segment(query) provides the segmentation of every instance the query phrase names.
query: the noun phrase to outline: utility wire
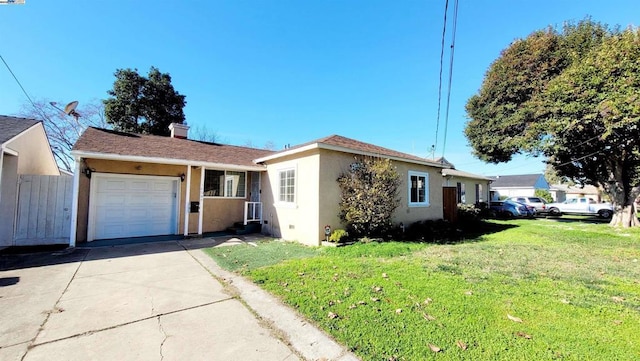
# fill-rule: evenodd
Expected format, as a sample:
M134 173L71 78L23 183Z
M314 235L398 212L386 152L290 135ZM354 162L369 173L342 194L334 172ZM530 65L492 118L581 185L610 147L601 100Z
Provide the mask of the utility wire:
M440 63L439 75L438 96L437 116L436 123L435 141L433 147L433 153L437 147L438 139L439 126L440 116L441 100L442 88L442 82L443 64L444 50L446 31L447 18L448 8L448 0L446 0L445 3L444 16L442 36L441 46Z
M559 166L563 166L571 163L576 162L603 152L603 150L599 150L597 151L592 153L578 158L573 159L569 161L558 165Z
M25 89L20 82L3 57L0 54L0 58L8 70L27 98L34 107L35 108L36 108L35 104L28 94Z
M449 72L448 83L447 98L445 116L445 122L443 142L442 153L442 157L444 158L447 137L448 121L449 116L450 100L452 80L454 58L455 42L455 38L457 25L458 7L458 0L455 0L453 18L452 37L451 50L450 55Z
M27 98L33 107L45 120L49 121L49 123L52 123L45 114L42 109L39 108L31 98L21 83L8 64L2 56L0 54L0 58L8 70Z

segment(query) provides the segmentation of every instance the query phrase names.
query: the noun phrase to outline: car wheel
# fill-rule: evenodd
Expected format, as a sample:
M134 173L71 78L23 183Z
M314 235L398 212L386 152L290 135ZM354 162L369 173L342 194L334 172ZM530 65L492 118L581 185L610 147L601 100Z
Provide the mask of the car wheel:
M606 218L604 219L611 218L613 214L614 213L610 210L606 210L600 210L598 213L598 215L602 218Z
M549 215L552 216L561 216L561 213L559 209L557 208L550 208L548 212Z

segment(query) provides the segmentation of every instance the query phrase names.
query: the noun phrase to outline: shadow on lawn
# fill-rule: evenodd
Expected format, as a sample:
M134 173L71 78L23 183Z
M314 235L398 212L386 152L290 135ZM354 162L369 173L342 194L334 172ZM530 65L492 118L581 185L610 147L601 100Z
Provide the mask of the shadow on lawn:
M401 238L406 242L428 243L441 244L454 244L459 243L474 242L484 235L496 233L519 226L515 224L496 223L479 220L461 222L454 224L444 221L423 221L412 224L407 231Z
M549 216L545 217L546 220L551 221L565 223L578 223L599 224L605 224L610 223L611 219L607 219L595 216L577 216L569 215L571 216L564 215L562 216Z
M454 239L454 243L458 242L462 242L474 240L482 236L495 233L501 232L510 229L518 227L516 224L496 223L481 221L471 225L461 227L460 237L456 242Z

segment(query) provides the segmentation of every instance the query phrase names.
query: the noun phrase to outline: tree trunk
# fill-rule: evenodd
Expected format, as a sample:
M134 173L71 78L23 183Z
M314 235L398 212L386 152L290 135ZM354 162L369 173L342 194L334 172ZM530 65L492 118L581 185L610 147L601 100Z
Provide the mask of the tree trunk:
M621 160L619 160L611 165L609 176L609 180L603 184L604 191L610 196L613 205L614 213L610 223L611 226L620 227L635 227L640 226L640 222L635 211L634 201L640 192L640 186L631 184L628 172L630 165Z
M635 211L635 208L632 202L632 204L621 207L615 207L617 208L611 220L610 225L617 227L633 227L640 226L640 222Z

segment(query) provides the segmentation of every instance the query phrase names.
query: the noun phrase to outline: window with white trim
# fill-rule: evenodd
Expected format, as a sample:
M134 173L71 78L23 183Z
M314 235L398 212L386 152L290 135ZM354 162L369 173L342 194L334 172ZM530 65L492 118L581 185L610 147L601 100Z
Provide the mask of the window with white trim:
M466 203L466 196L465 183L458 182L457 185L457 203Z
M408 206L428 206L429 204L428 177L428 173L421 172L409 171L408 176L409 181L408 188Z
M279 171L279 184L278 201L282 203L295 203L295 183L296 173L294 167L289 169L284 169Z
M204 187L203 189L205 197L246 198L246 172L238 171L210 170L208 168L205 172Z

